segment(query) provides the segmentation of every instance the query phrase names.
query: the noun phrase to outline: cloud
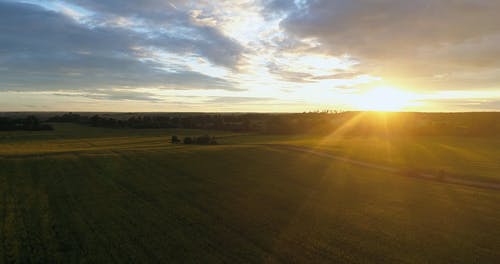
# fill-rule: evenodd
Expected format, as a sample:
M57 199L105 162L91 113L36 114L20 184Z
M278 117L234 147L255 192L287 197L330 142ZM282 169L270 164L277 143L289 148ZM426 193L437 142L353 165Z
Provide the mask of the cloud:
M155 37L152 42L158 47L177 52L194 52L206 58L215 64L231 68L235 67L241 58L244 48L236 41L224 35L218 28L199 23L193 18L191 10L197 6L190 1L183 1L147 0L143 1L125 0L66 0L66 2L73 4L91 11L95 13L94 19L105 21L113 21L117 18L125 18L136 22L143 28L147 28L148 34Z
M168 104L172 106L183 105L203 109L247 109L259 110L284 108L292 99L295 107L304 102L319 104L337 103L343 106L342 94L385 86L397 87L421 94L438 94L442 91L483 91L490 94L487 98L499 98L494 94L500 87L500 29L500 2L488 0L411 1L407 0L199 0L8 0L0 1L0 104L12 105L12 99L26 95L24 105L33 105L41 97L47 105L58 99L62 106L66 99L93 107L95 102L103 103L101 108L125 105L131 100L142 109L148 109L148 102L152 102L151 109L158 110ZM270 96L277 99L273 100L256 99ZM54 94L72 96L66 98Z
M287 70L285 66L270 62L267 65L269 72L278 76L285 81L299 83L312 83L317 82L323 80L352 80L361 76L363 76L363 74L354 70L330 69L331 73L325 74L326 73L320 74L316 73L316 74L312 71L308 71L306 70L302 71L294 70L296 71Z
M282 15L292 11L297 8L296 4L292 1L288 0L262 0L261 5L263 6L262 10L265 17L271 19L274 17Z
M369 0L305 0L302 6L288 9L286 17L279 24L291 37L317 39L321 44L321 52L336 56L348 54L359 60L364 70L388 79L413 81L422 88L426 86L438 88L454 86L454 88L484 88L482 80L462 86L459 82L443 83L436 87L431 85L432 77L437 74L458 74L464 72L484 75L484 72L500 68L500 63L497 59L500 53L500 18L498 14L500 2L487 0L472 1L468 0L436 1L432 0L414 1L386 0L375 1ZM500 81L497 76L490 76L496 82Z
M275 98L265 97L240 97L226 96L222 96L220 97L215 97L208 100L207 103L228 104L240 104L245 103L243 104L254 103L261 103L273 101L277 101L276 100Z
M46 90L117 87L155 87L173 89L214 89L239 90L232 82L195 72L184 66L170 71L164 71L166 65L156 60L147 53L163 49L188 54L198 43L194 40L187 40L164 35L150 36L129 29L103 26L89 27L63 14L45 9L37 5L11 2L0 2L0 66L0 90ZM219 57L225 57L221 53Z
M430 110L437 111L497 111L500 107L500 100L496 99L466 99L463 98L459 99L438 99L426 100L422 102L428 106Z
M81 91L77 93L59 93L61 92L52 93L52 95L60 96L81 97L91 98L94 99L101 100L124 101L122 100L133 101L161 102L162 100L152 93L144 92L140 92L124 90L116 90L112 89L104 90L96 90L85 92L86 91Z

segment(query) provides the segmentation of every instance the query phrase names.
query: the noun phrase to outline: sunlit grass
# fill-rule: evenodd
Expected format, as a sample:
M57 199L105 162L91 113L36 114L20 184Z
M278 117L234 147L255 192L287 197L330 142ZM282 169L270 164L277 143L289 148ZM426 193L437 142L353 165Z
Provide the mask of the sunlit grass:
M460 177L488 180L500 180L498 173L500 166L497 159L500 155L500 138L464 137L412 136L395 136L390 134L375 136L353 136L348 133L357 122L361 122L367 113L361 113L345 123L338 129L326 135L316 134L294 135L257 135L212 131L168 129L111 129L95 128L76 125L57 125L56 131L50 132L21 132L17 133L7 132L0 133L0 156L32 156L50 154L84 152L143 151L175 148L179 147L169 143L170 135L184 136L209 134L217 137L220 144L234 146L244 144L255 144L270 143L289 144L309 147L328 152L338 156L400 168L420 170L434 172L442 171L455 174ZM386 127L384 114L380 114L380 129L391 129Z

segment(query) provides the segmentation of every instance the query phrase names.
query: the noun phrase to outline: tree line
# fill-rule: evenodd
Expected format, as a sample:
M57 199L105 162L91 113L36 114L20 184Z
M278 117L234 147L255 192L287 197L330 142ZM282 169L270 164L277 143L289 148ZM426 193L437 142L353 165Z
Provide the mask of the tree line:
M122 128L171 128L217 130L240 132L253 132L270 134L334 133L348 135L444 135L469 136L485 136L500 135L500 113L493 112L475 113L389 113L367 112L344 112L327 111L323 112L264 114L255 113L213 114L138 114L131 117L122 119L92 115L84 115L69 113L48 118L48 122L68 122L84 124L97 127Z
M32 115L22 118L0 117L0 131L13 131L17 130L36 131L49 130L53 130L53 128L50 124L42 123L37 116Z

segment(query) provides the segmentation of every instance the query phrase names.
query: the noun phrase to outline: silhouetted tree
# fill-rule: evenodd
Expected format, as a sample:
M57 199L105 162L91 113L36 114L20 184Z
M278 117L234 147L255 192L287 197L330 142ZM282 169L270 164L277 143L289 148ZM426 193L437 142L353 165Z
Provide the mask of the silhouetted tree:
M7 118L9 117L0 118L0 130L6 131L23 130L35 131L46 130L53 130L52 126L48 124L42 124L40 120L35 116L30 115L24 118Z
M180 143L180 139L176 136L175 135L171 137L171 142L172 144L176 144Z
M184 144L192 144L193 143L193 139L190 137L185 137L183 141Z

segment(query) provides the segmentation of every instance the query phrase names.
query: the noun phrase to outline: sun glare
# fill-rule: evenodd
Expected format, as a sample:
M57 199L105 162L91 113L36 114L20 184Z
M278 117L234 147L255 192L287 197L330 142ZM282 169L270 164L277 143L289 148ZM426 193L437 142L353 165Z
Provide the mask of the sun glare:
M404 91L396 88L390 87L377 87L358 95L353 101L353 106L359 110L378 111L399 111L404 109L409 106L413 105L412 101L414 97L410 92Z

